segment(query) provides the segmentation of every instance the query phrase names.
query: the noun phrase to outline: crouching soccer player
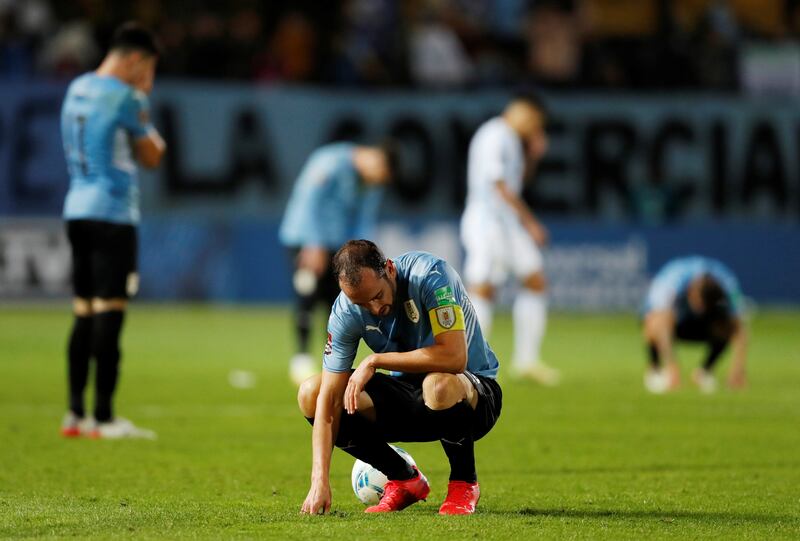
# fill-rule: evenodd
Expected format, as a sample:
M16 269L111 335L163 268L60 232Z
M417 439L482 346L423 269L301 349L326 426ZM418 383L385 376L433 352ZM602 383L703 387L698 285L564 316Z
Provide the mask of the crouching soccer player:
M438 513L443 514L473 514L480 495L475 465L474 442L490 431L501 412L502 392L495 379L498 368L497 358L485 340L460 277L445 261L423 252L410 252L389 261L370 240L349 241L334 255L334 271L342 291L334 304L329 321L328 339L323 358L323 373L304 381L297 396L301 411L313 425L313 458L311 487L301 510L306 513L328 512L331 505L329 469L334 445L383 472L389 480L379 504L366 509L367 513L398 511L428 496L430 488L423 474L397 454L386 442L440 441L452 469L447 496ZM352 370L360 338L374 351ZM377 369L389 370L396 376L379 373Z
M746 384L747 333L741 317L741 295L738 283L732 272L719 261L701 257L688 257L674 260L665 265L653 279L645 301L644 337L648 347L650 367L645 376L645 386L652 392L659 393L676 388L680 382L680 374L673 348L674 339L706 343L709 348L703 365L693 372L693 382L704 392L713 392L716 388L716 381L712 374L712 370L729 343L733 343L733 360L728 379L729 387L740 388Z

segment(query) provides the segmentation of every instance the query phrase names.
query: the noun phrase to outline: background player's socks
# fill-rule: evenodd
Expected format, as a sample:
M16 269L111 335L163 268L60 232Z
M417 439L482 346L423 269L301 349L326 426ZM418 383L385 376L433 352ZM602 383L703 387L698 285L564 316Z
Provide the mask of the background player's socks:
M70 400L69 408L79 419L85 415L84 405L84 392L87 381L92 341L92 316L75 316L73 326L68 345L68 369Z
M516 368L520 368L538 363L540 359L540 349L545 330L547 305L545 295L536 293L524 288L518 292L513 306L514 344L513 362Z
M647 347L648 347L648 351L649 361L652 369L657 370L660 368L660 360L659 353L657 348L654 344L650 343Z
M315 297L313 292L310 294L298 295L295 317L295 324L298 343L298 351L304 353L308 351L311 323L312 323Z
M729 341L711 341L709 344L709 349L703 365L703 369L708 372L712 372L711 371L718 360L727 347Z
M343 412L336 442L336 446L356 458L373 466L386 475L388 479L401 481L410 479L416 476L416 472L382 437L376 430L374 424L358 414L350 415Z
M469 297L475 311L484 339L488 340L491 334L493 319L493 302L476 294L473 294Z
M96 361L96 392L95 419L100 423L109 421L113 418L112 405L113 396L117 381L120 356L119 345L119 338L124 319L124 312L115 310L94 314L92 348Z

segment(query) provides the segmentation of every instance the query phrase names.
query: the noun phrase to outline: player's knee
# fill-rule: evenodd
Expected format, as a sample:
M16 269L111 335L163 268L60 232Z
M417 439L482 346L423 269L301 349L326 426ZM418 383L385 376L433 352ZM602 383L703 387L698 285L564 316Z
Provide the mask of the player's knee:
M423 382L423 399L426 406L432 410L440 410L447 409L455 405L460 399L459 393L460 389L460 383L456 375L441 373L433 373L426 376Z
M88 299L79 297L75 297L73 300L73 312L76 316L81 317L87 317L92 315L92 308L91 301Z
M96 297L91 299L91 308L92 312L97 313L112 311L123 311L127 309L128 300L124 298L102 298Z
M544 293L547 289L547 282L544 274L541 270L526 277L523 283L524 287L534 292L539 293Z
M316 403L320 388L321 376L317 374L305 380L299 387L297 398L299 408L304 416L311 419L315 415Z
M656 317L652 314L647 314L644 319L642 330L642 334L645 341L649 343L652 343L656 341L660 326L658 321Z

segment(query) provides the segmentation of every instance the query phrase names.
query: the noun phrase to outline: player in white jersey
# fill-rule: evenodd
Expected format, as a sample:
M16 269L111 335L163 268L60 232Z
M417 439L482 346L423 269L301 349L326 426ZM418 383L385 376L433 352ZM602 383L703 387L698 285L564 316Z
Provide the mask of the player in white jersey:
M466 252L464 273L472 301L485 336L491 335L494 301L498 288L512 276L519 285L513 306L514 346L511 372L547 385L556 385L560 376L559 372L543 363L539 355L547 318L546 283L540 249L548 240L548 232L521 197L527 167L534 167L546 152L548 141L545 129L546 113L542 103L534 95L518 95L510 101L501 115L485 122L471 139L468 161L468 192L466 206L461 222L461 236Z

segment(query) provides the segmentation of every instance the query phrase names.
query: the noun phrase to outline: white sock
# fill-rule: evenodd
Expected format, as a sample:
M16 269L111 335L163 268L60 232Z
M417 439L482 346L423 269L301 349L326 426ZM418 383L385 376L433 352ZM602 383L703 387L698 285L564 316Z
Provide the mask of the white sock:
M518 292L513 305L514 345L513 363L518 368L534 365L540 362L540 350L546 326L547 310L547 303L545 294L535 293L528 289L523 288Z
M493 301L473 294L470 299L476 314L484 339L488 340L491 333L493 316Z

